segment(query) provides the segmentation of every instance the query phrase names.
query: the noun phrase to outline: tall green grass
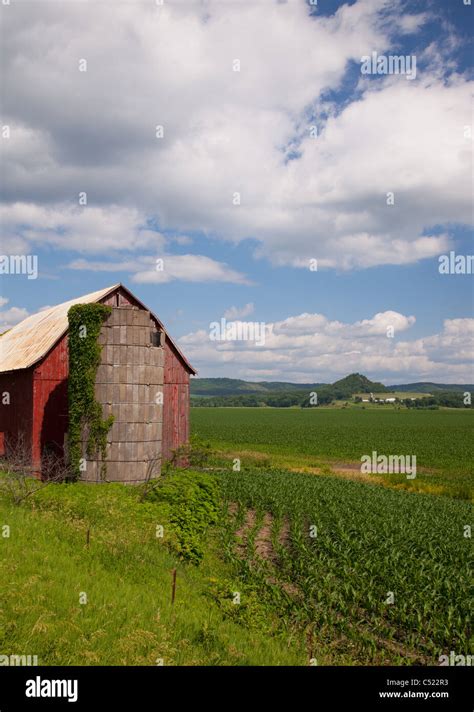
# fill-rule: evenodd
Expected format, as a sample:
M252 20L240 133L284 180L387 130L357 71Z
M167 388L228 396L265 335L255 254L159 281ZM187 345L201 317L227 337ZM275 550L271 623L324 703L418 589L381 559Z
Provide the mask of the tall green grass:
M97 486L84 484L50 485L20 506L15 506L5 499L0 499L0 535L4 524L10 526L10 537L0 537L0 654L37 655L39 664L48 665L163 665L305 665L304 649L294 639L290 645L281 629L268 636L268 618L264 627L244 618L235 620L224 613L216 592L217 587L222 598L230 598L240 585L218 555L220 543L205 523L205 518L215 506L215 484L209 475L199 474L178 473L149 500L140 503L138 489L115 484ZM196 520L187 523L187 530L183 531L179 516L186 516L191 501ZM171 604L171 572L177 568L176 600ZM164 526L164 537L156 537L157 526ZM80 604L80 594L86 594L87 603Z

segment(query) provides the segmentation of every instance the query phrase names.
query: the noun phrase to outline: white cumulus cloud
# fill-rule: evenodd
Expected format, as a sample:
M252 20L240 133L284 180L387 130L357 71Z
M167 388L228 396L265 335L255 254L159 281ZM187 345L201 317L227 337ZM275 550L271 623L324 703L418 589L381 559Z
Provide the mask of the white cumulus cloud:
M328 90L340 88L348 68L372 51L389 53L397 46L392 34L416 34L427 20L428 13L411 13L397 0L362 0L341 6L333 16L317 16L305 2L207 3L94 3L93 21L85 3L13 3L4 16L3 120L12 133L4 145L4 203L2 230L4 244L24 250L33 243L51 245L58 249L109 256L111 250L142 251L159 246L163 238L149 223L180 233L199 231L208 237L236 242L251 238L258 244L255 254L276 264L304 267L316 257L321 268L351 269L386 264L406 264L439 254L450 246L452 224L470 222L470 141L463 133L470 120L472 84L459 74L447 79L429 61L429 52L414 82L398 76L371 83L361 76L358 93L341 108L328 100ZM200 264L189 271L223 272L196 255ZM78 193L87 192L88 207L78 206ZM175 271L184 274L187 262L177 261ZM135 279L157 281L157 276L145 273ZM87 61L87 71L79 71L79 60ZM319 131L316 139L310 134L315 123ZM387 193L394 195L394 204L387 204Z
M269 378L288 381L303 382L333 381L352 372L361 372L386 383L423 380L435 380L443 382L472 382L474 378L472 363L472 345L474 341L474 319L446 319L440 333L409 341L401 337L414 325L415 317L389 311L353 323L333 321L320 314L302 314L266 324L265 343L259 346L253 341L211 341L207 330L202 329L182 337L180 343L201 376L213 375L246 378L257 380ZM387 334L388 325L394 327L393 336Z
M223 316L227 319L231 320L242 319L248 316L253 313L255 308L253 303L247 303L242 307L232 306L225 310Z

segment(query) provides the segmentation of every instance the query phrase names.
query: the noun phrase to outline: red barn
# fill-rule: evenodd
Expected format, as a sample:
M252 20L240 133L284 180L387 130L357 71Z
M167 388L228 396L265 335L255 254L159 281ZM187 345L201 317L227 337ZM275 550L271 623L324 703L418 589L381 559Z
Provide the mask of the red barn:
M42 459L50 452L63 456L68 429L68 309L75 304L99 302L112 307L111 315L104 321L99 338L103 350L96 378L96 398L102 405L104 417L113 413L114 422L108 435L107 456L107 479L125 482L139 482L146 478L151 463L158 463L152 470L155 474L161 462L170 458L172 451L187 442L189 434L189 380L196 372L166 331L158 318L123 285L117 284L31 315L0 337L0 453L21 442L35 472L41 472ZM100 461L90 461L82 475L89 481L99 480Z

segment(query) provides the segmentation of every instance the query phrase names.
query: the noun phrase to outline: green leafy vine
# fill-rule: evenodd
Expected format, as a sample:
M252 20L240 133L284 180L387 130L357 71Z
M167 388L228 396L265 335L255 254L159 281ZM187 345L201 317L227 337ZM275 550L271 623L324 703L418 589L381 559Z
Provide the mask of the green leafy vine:
M95 398L95 383L97 370L101 360L101 347L97 342L104 319L111 313L111 307L97 303L73 305L68 311L69 329L69 370L68 389L69 411L69 429L68 442L70 462L74 478L78 478L81 473L81 460L83 456L83 439L87 439L86 452L88 459L101 455L101 478L106 474L106 457L107 435L114 421L113 414L103 421L102 416L102 405Z

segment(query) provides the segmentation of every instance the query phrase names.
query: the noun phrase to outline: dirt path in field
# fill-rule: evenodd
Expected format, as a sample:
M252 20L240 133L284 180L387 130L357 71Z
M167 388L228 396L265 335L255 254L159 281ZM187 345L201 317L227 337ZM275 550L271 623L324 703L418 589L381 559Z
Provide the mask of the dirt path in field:
M237 529L234 533L237 541L236 546L236 553L239 558L246 558L248 538L249 532L254 528L256 519L256 514L255 510L248 509L245 516L245 520L242 526ZM238 505L232 502L228 510L234 509L234 515L237 513Z
M381 477L376 475L361 472L360 468L360 464L354 463L335 463L330 466L330 472L324 472L323 468L305 467L299 468L290 467L289 470L295 472L309 472L318 475L335 475L342 478L372 484L378 484L387 485L386 481Z
M290 538L290 525L289 518L285 517L281 528L278 537L279 544L283 546L287 546L289 542Z
M271 514L267 512L264 516L261 524L254 538L254 547L256 558L273 563L277 562L278 556L273 546L272 540L273 518ZM243 557L247 555L247 546L250 534L255 528L257 520L257 515L256 511L252 509L247 509L244 523L235 532L237 543L236 547L238 555ZM285 518L278 535L278 540L280 544L284 546L289 540L289 521ZM233 517L237 516L238 507L237 503L230 503L228 510Z
M372 484L376 484L390 487L390 484L380 476L372 474L362 473L360 462L345 462L341 461L331 462L317 466L312 466L304 464L304 458L298 458L302 462L299 465L294 463L294 458L288 459L283 456L277 456L256 451L244 450L246 451L236 451L221 453L230 459L246 457L255 463L261 463L267 461L271 461L274 465L290 472L295 472L308 473L318 475L332 475L351 480ZM311 457L307 459L311 462Z
M274 548L272 540L273 518L271 514L266 512L254 539L254 553L255 559L269 564L275 572L278 564L278 555ZM235 548L237 556L242 560L248 557L247 547L250 534L255 528L257 517L255 510L250 509L246 511L244 524L235 531L236 543ZM278 586L293 598L297 598L301 595L298 587L289 582L281 581L277 576L269 575L267 583ZM290 523L286 517L282 523L277 539L280 546L288 546L290 539ZM235 517L238 511L237 503L231 503L228 508L229 513Z
M266 561L273 562L277 559L272 543L271 538L273 519L269 512L264 515L263 521L256 534L254 540L254 548L256 557ZM257 515L254 509L247 509L244 524L235 531L235 535L237 539L237 551L238 555L246 556L248 543L250 534L255 528L257 520ZM235 505L235 513L237 509L237 505Z
M273 518L269 513L265 513L262 525L255 539L255 550L256 556L264 560L274 562L276 561L277 557L272 544L271 537Z

